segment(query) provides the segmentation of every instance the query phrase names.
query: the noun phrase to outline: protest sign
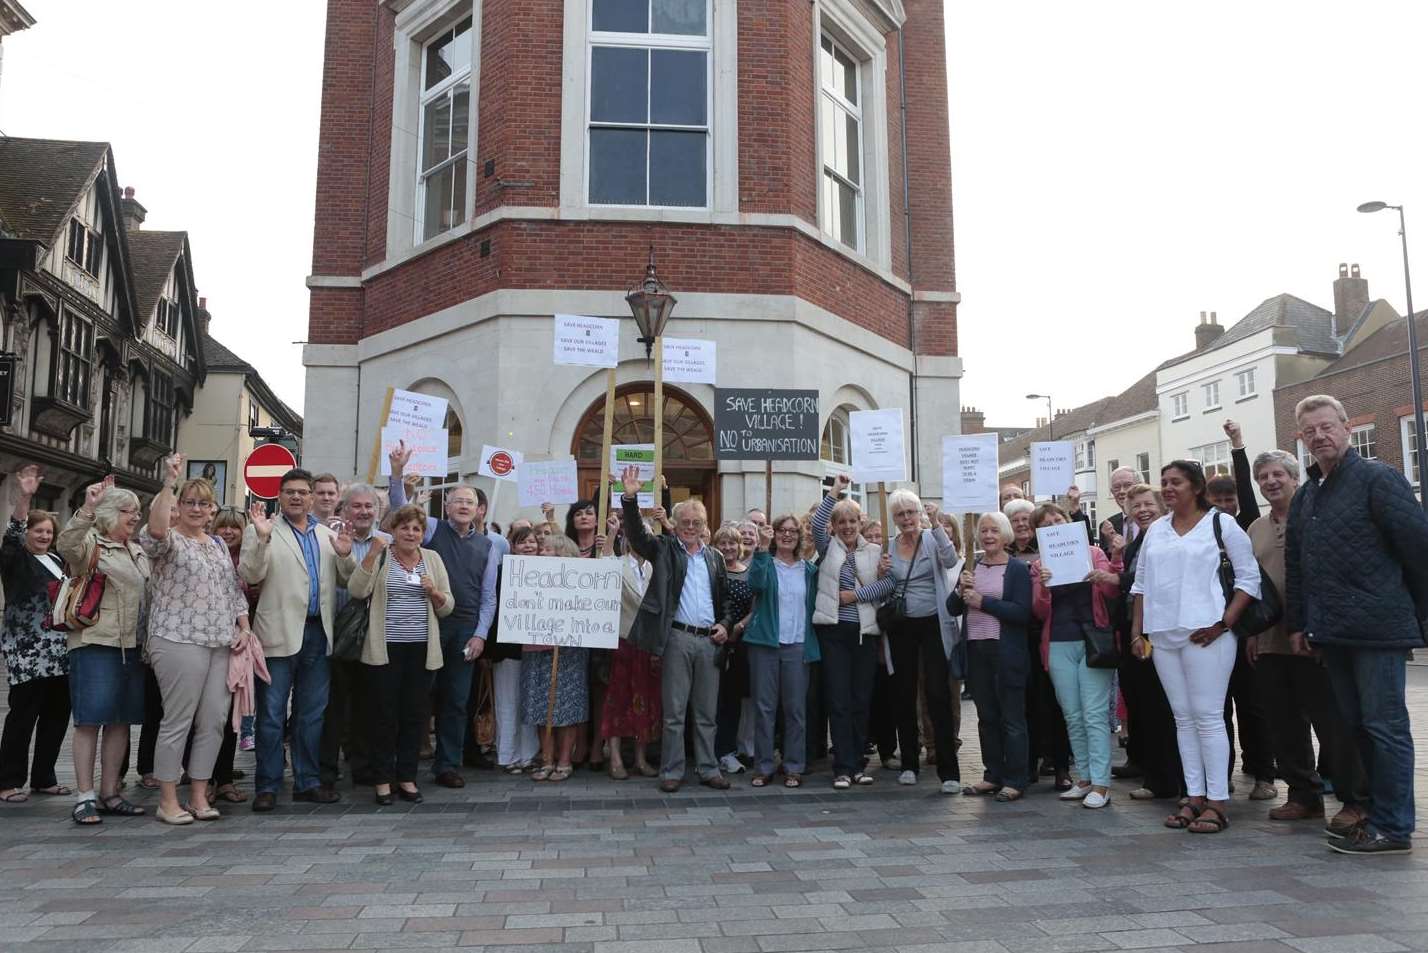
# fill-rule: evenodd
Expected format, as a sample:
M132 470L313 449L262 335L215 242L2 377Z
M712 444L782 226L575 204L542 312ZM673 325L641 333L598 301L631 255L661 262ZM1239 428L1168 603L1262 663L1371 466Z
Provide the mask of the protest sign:
M715 384L717 356L716 342L696 339L678 339L663 337L662 341L663 361L663 377L665 381L704 383Z
M1041 497L1064 495L1075 482L1074 445L1068 441L1032 442L1031 447L1031 485L1034 496Z
M998 511L998 435L993 433L966 435L949 435L942 438L943 509L947 511L972 514Z
M389 425L381 428L380 437L381 442L380 473L385 476L391 476L391 465L388 455L402 443L413 453L403 469L403 475L444 476L448 473L448 429L428 429L397 425Z
M510 554L502 559L498 639L502 643L611 649L618 647L621 598L621 567L616 559L601 559L525 556Z
M555 364L615 368L618 363L619 337L619 320L578 315L555 314L554 319L554 340L553 359Z
M623 487L619 481L626 466L638 466L641 483L641 489L638 495L640 509L649 509L655 507L654 462L654 444L639 444L611 445L610 472L616 476L615 487L611 493L611 504L618 509L621 505L620 497L624 494Z
M391 402L381 426L399 427L414 430L438 430L445 426L448 403L446 399L399 389L393 389Z
M716 458L721 460L819 460L820 427L817 390L729 389L715 389Z
M514 482L518 480L517 471L523 459L523 455L520 451L488 445L483 445L480 464L477 471L480 475L503 481Z
M1053 587L1083 582L1092 569L1088 538L1085 526L1077 521L1050 526L1040 527L1036 531L1039 554L1042 566L1052 573L1049 585Z
M572 458L549 461L523 461L518 470L518 506L539 506L543 503L564 504L575 503L579 498L576 461Z
M902 411L899 407L881 410L851 412L849 416L852 459L852 480L860 483L877 482L890 483L908 480L907 471Z

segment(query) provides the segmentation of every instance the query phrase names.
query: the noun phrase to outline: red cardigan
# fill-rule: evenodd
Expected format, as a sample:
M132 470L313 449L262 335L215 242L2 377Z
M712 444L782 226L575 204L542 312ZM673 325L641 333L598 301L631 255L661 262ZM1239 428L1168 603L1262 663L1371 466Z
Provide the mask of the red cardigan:
M1032 609L1034 615L1042 621L1042 628L1040 652L1043 668L1049 671L1049 652L1052 618L1052 600L1051 589L1043 584L1040 575L1041 564L1038 559L1031 566L1033 592ZM1122 594L1117 584L1095 583L1093 587L1092 597L1093 617L1096 625L1103 628L1111 628L1110 602ZM1091 545L1090 550L1094 569L1118 573L1122 571L1121 561L1111 562L1099 547Z

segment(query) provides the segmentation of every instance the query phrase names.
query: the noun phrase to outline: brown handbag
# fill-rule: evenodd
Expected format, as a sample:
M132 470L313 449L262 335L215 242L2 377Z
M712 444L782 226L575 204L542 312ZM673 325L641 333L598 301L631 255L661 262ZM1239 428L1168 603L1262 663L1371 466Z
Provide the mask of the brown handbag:
M93 626L98 620L106 585L107 575L97 570L101 546L95 542L87 570L79 576L50 581L47 586L52 608L44 620L47 628L54 631L74 631Z
M493 668L489 662L479 662L480 668L477 697L473 722L477 746L488 747L494 744L496 739L496 725L494 709Z

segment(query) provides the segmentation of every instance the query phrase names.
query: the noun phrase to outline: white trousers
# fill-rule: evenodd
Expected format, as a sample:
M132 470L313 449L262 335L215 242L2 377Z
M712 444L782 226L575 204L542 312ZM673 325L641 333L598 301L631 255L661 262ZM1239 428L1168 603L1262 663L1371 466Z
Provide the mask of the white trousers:
M496 727L497 763L501 765L523 764L534 759L539 751L539 738L535 726L522 724L520 717L520 659L496 662L493 669L493 684Z
M1191 796L1205 796L1212 800L1228 800L1229 741L1224 720L1224 703L1237 652L1236 636L1227 632L1208 646L1198 646L1188 640L1188 633L1157 633L1152 638L1152 659L1174 716L1187 793Z

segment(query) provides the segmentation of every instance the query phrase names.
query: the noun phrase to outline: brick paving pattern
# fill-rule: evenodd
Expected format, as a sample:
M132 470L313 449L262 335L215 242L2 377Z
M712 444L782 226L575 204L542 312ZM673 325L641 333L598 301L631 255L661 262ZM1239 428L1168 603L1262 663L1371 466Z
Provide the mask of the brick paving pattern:
M445 948L534 953L767 953L845 950L970 953L1072 953L1145 949L1215 953L1373 953L1428 949L1428 842L1408 857L1348 858L1327 851L1317 824L1271 824L1263 815L1274 802L1249 804L1243 776L1226 834L1198 837L1162 828L1166 802L1132 802L1119 781L1111 808L1095 812L1059 802L1043 786L1017 804L939 795L930 771L916 788L900 788L886 771L874 787L835 794L824 771L798 792L749 789L744 774L728 795L693 786L666 798L647 780L616 783L584 771L562 786L469 771L467 789L450 792L425 783L426 804L377 808L364 788L333 806L290 805L264 817L228 804L222 821L170 829L149 818L107 820L99 829L78 829L67 820L69 798L0 807L0 951L126 953ZM1428 667L1410 668L1410 701L1419 738L1418 791L1428 791ZM979 768L973 707L967 703L962 735L964 776ZM152 807L155 795L130 787L131 797ZM66 750L60 779L71 782Z

